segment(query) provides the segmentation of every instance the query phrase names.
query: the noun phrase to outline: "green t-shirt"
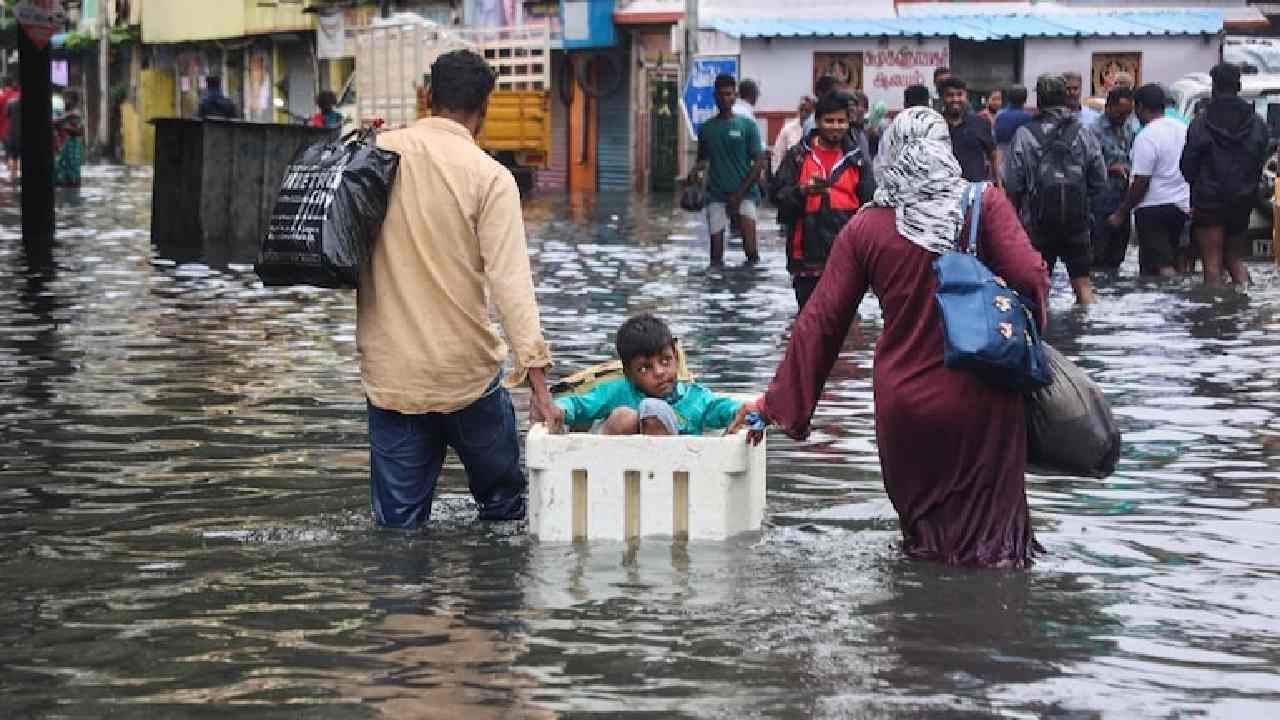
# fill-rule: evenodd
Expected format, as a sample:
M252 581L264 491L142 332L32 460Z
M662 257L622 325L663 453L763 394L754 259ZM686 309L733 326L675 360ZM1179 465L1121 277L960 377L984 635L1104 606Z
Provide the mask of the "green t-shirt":
M728 428L742 403L730 397L718 395L698 383L678 382L671 396L663 399L672 407L677 419L679 435L702 435L706 429ZM597 385L587 392L558 398L554 401L565 413L564 424L569 427L606 419L614 409L621 407L637 409L646 396L623 377Z
M698 133L698 160L709 160L707 187L709 199L714 202L725 202L741 185L743 180L749 173L761 146L758 125L752 120L736 115L727 120L717 116L703 122ZM754 183L745 196L753 199L759 198Z

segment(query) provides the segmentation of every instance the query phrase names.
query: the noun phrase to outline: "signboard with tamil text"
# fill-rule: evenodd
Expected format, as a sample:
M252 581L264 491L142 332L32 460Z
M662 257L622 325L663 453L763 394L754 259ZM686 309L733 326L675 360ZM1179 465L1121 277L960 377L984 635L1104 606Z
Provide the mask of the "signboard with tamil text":
M863 89L872 105L882 101L887 109L899 109L903 108L903 92L906 87L917 84L932 87L932 72L937 67L950 65L948 40L940 39L900 47L864 51L863 56Z

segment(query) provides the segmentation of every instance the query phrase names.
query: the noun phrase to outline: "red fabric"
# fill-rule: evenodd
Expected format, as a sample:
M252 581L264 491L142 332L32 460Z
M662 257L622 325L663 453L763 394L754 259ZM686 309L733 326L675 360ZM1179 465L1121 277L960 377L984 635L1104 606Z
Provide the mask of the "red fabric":
M13 89L8 89L4 90L0 90L0 142L7 142L9 131L9 120L6 112L7 106L9 101L18 96L18 91Z
M317 128L325 128L325 122L323 112L317 112L312 117L310 121L310 127Z
M900 519L904 551L912 557L954 564L986 566L1025 566L1035 546L1025 494L1026 422L1023 397L987 385L973 374L944 368L942 324L934 296L936 280L931 264L936 257L897 234L893 209L873 208L862 211L839 235L816 290L795 323L791 343L760 405L764 416L790 436L803 440L827 379L867 289L873 289L883 309L884 327L876 346L873 373L876 432L884 484ZM980 240L981 256L991 269L1041 309L1038 320L1043 327L1049 280L1045 264L1029 241L1010 203L999 190L985 192Z
M841 148L829 149L822 147L815 141L811 150L803 157L797 180L798 187L804 188L816 177L829 181L836 166L845 156L845 150ZM859 206L857 191L861 170L855 165L844 169L835 183L831 185L827 193L829 209L848 211L856 210ZM804 258L804 222L796 222L793 232L792 256L797 259ZM811 214L821 212L823 195L807 195L805 203L805 214Z

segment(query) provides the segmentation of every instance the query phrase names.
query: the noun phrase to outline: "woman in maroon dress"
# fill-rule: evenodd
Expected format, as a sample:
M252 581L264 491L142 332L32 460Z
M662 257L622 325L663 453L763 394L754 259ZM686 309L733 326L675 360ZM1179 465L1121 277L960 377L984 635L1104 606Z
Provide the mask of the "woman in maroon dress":
M766 393L739 413L740 419L753 409L794 439L805 439L824 385L867 288L873 290L882 307L884 327L875 350L873 374L876 434L885 487L900 518L904 552L915 558L960 565L1024 568L1036 549L1025 492L1027 437L1023 396L990 386L973 374L943 367L943 327L935 299L936 279L932 265L938 254L949 250L964 220L959 204L966 184L950 148L948 127L940 115L928 108L911 108L900 114L885 135L876 170L880 177L874 202L851 220L836 239L820 283L795 324L789 347ZM987 266L1038 308L1042 328L1049 276L1039 253L1032 247L1010 203L998 189L988 188L983 197L978 253Z

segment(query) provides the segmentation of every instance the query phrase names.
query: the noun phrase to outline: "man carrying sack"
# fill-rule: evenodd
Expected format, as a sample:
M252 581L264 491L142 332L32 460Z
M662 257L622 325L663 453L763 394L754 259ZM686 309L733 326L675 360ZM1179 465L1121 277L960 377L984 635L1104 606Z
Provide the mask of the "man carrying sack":
M530 413L533 422L549 416L553 403L543 373L552 361L540 328L517 186L511 174L476 145L495 83L494 73L480 55L462 49L441 55L432 66L430 99L433 116L404 129L379 135L378 145L400 154L399 170L382 227L359 282L357 333L363 385L368 401L372 509L378 525L411 529L426 521L447 448L452 446L462 462L482 520L513 520L525 517L524 487L514 409L508 388L527 379L533 392ZM498 374L509 350L489 323L488 300L492 296L514 356L514 368L501 383Z

